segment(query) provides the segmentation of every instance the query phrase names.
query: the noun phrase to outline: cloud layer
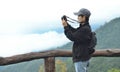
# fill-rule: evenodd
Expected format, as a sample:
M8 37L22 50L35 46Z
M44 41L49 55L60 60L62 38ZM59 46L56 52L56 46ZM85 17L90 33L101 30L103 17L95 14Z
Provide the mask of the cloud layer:
M70 42L65 36L63 33L60 34L56 32L52 31L48 32L47 32L43 34L37 34L21 35L16 35L12 36L14 35L8 36L4 36L6 35L0 36L0 56L5 57L14 55L19 54L27 53L30 52L41 51L46 50L52 48L56 48L65 44L69 42Z

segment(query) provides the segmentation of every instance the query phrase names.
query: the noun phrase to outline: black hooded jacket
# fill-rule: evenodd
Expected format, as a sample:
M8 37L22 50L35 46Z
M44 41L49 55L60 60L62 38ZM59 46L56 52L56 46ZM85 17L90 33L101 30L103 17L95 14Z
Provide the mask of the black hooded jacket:
M76 29L72 27L68 24L68 26L64 27L64 32L67 38L74 42L72 50L73 52L73 62L83 61L87 61L88 60L91 58L91 54L90 56L88 47L90 43L91 38L90 37L91 32L91 28L89 24L90 23L86 23L83 25L80 24L80 25L81 26Z

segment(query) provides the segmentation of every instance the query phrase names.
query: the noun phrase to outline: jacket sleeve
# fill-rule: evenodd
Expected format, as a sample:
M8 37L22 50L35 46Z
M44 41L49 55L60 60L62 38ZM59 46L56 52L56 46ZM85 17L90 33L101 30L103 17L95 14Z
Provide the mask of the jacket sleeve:
M89 29L85 28L75 30L77 31L72 31L70 27L68 26L64 27L64 30L65 28L64 32L67 38L71 40L71 41L78 42L84 42L87 38L88 40Z
M72 26L68 24L69 29L73 32L77 31L76 30L76 29L72 27Z

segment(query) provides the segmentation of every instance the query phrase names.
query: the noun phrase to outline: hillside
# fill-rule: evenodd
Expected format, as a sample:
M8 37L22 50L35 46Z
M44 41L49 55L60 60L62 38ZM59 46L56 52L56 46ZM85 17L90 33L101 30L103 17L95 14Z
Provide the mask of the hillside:
M98 48L104 48L102 49L107 48L120 48L120 18L115 18L117 19L114 19L107 23L104 23L106 24L100 27L100 28L96 30L98 41L97 49Z
M112 20L111 21L106 23L98 29L96 31L98 42L97 47L96 45L96 49L114 48L120 48L119 44L120 46L120 18L116 18ZM120 63L119 65L120 59L119 57L115 58L117 57L108 57L110 58L104 57L94 57L96 58L92 58L91 61L89 69L89 72L109 72L107 71L112 69L112 68L116 69L120 69ZM35 61L25 62L21 63L7 66L4 66L0 67L0 72L38 72L41 66L43 67L43 60L33 60ZM71 58L56 58L56 60L60 60L67 66L66 70L67 68L67 72L74 72L74 69L73 64ZM64 46L58 48L62 49L70 49L71 51L72 47L72 43L69 43ZM60 72L58 69L57 72Z
M98 42L97 46L96 47L97 49L101 49L112 48L110 49L115 48L119 48L120 50L120 17L118 18L116 18L112 20L111 21L106 23L98 29L96 31ZM118 57L119 58L114 57L108 58L104 57L100 57L98 58L94 58L91 60L91 64L90 69L89 67L90 72L94 72L92 71L97 72L106 72L111 69L113 68L116 69L120 69L120 65L119 64L120 58Z

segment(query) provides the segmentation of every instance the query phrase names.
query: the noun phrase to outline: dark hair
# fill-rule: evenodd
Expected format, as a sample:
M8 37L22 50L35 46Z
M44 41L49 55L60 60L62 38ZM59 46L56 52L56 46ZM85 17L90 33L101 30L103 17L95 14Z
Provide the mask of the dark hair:
M86 22L89 22L89 17L88 17L84 15L77 15L82 17L85 16Z
M86 17L86 22L89 22L89 17L84 16Z

